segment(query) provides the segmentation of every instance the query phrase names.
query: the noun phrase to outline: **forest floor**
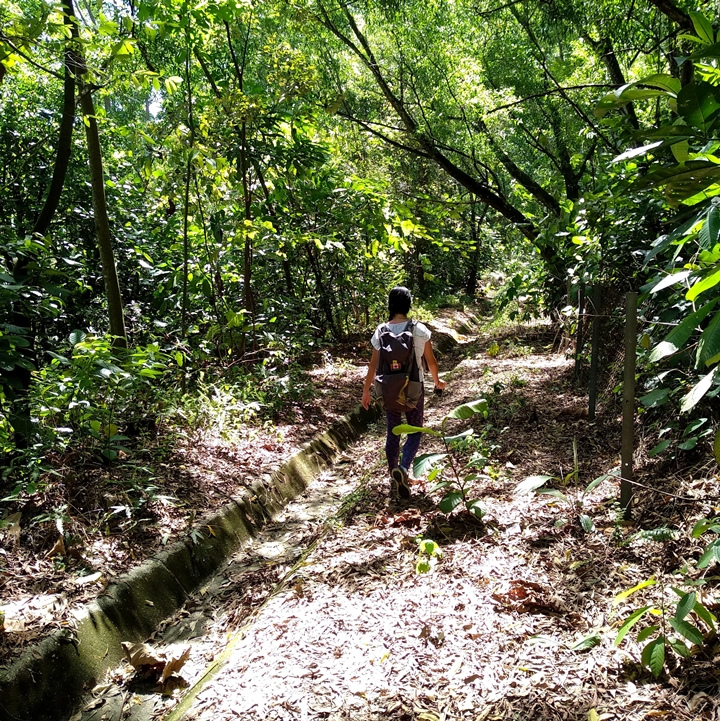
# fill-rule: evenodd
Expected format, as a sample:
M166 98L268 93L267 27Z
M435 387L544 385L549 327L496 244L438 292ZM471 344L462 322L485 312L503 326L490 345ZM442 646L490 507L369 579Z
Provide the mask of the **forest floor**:
M488 512L481 523L463 513L442 514L424 482L415 483L410 501L391 500L382 457L383 423L374 427L249 547L243 550L149 641L153 646L189 645L191 657L180 673L188 690L157 689L138 681L129 665L114 670L72 721L135 719L328 719L430 721L449 719L588 720L719 719L717 656L720 650L712 643L686 661L671 661L657 680L640 663L640 648L631 632L619 647L612 645L620 625L638 606L654 603L663 608L673 595L670 587L698 577L687 571L706 544L688 537L694 521L719 511L703 499L720 497L717 468L701 462L684 472L638 455L637 481L653 488L635 494L633 522L623 522L617 506L618 479L609 478L584 495L586 484L617 466L620 443L619 408L608 394L593 424L586 419L584 391L573 380L572 362L555 351L551 327L540 324L489 331L441 361L448 387L444 395L428 397L426 424L434 428L455 405L484 396L489 402L489 417L472 421L479 440L475 448L490 456L471 491ZM331 364L334 389L327 394L354 406L363 374L362 355ZM515 493L517 484L534 473L559 477L555 484L569 499ZM430 573L416 573L419 538L435 540L442 552ZM252 450L240 448L228 453L226 476L214 470L230 493L234 474ZM676 539L657 543L638 532L667 526L679 530ZM616 595L653 576L658 583L621 600ZM441 450L428 436L421 452ZM580 513L592 520L590 532L581 528ZM576 466L578 481L562 482ZM705 604L717 613L707 592Z

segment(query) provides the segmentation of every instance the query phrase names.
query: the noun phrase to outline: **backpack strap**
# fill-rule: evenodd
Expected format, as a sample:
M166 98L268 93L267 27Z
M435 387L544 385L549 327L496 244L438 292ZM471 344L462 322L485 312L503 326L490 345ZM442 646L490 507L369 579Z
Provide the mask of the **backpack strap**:
M383 373L384 358L383 353L383 348L381 340L383 333L389 330L386 322L377 327L378 340L380 344L380 347L378 351L378 357L376 371L377 376Z

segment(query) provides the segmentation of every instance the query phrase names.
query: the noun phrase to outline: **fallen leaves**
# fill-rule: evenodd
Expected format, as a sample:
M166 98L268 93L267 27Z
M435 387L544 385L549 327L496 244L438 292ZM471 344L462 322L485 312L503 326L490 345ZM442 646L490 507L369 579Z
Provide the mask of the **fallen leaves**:
M64 556L66 553L66 549L64 539L61 535L55 543L51 549L45 554L45 558L49 559L58 556Z
M7 538L11 544L19 544L20 540L21 528L20 522L22 518L22 512L18 512L3 518L0 525L0 529L4 528Z
M189 658L191 649L190 645L179 651L169 652L156 651L147 644L122 642L121 645L128 661L134 668L141 678L146 679L156 676L158 684L163 686L169 678L180 671Z
M492 592L492 598L498 602L504 609L524 613L563 613L567 611L564 605L559 599L538 583L521 579L514 579L509 582L509 588L503 592Z

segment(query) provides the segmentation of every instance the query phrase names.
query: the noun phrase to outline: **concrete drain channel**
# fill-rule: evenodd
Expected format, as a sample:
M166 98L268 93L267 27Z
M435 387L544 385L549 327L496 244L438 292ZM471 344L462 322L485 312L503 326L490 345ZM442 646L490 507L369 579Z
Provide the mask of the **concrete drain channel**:
M183 608L161 624L161 628L151 637L149 644L160 648L191 647L190 658L181 671L182 677L189 680L179 704L168 710L166 701L154 685L136 682L134 686L120 677L128 674L128 666L109 672L108 678L117 678L95 688L82 709L71 716L71 721L105 721L162 719L176 721L186 718L195 698L225 665L237 643L269 599L285 588L304 559L326 536L339 526L361 497L370 476L369 471L361 481L344 477L343 471L348 462L340 458L333 468L322 473L303 496L290 503L281 514L246 546L227 561L226 566L190 597ZM238 610L244 615L237 620Z

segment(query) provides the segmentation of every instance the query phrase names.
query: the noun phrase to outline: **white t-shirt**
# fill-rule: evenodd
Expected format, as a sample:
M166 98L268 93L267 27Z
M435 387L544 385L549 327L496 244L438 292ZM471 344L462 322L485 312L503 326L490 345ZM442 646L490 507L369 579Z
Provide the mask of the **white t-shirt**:
M418 365L420 381L423 381L423 372L422 357L424 353L425 344L431 337L431 331L423 324L419 322L415 322L413 334L413 338L414 348ZM380 342L379 338L380 330L386 324L392 333L401 333L406 327L409 321L407 321L381 323L376 329L371 338L371 344L375 350L380 350Z

